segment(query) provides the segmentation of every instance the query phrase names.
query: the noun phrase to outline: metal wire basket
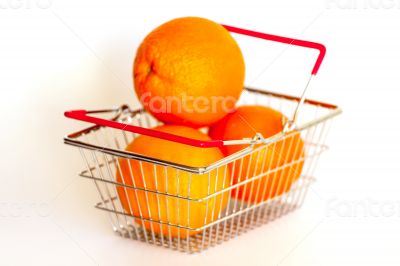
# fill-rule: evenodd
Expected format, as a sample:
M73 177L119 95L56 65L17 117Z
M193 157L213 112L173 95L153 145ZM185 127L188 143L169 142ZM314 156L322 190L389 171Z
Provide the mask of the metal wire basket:
M306 88L300 98L252 88L246 88L237 105L252 104L269 106L289 116L294 114L280 133L266 139L258 134L252 139L225 141L199 141L157 132L150 129L160 123L142 109L134 110L125 105L114 109L93 111L77 110L64 113L68 117L97 124L64 137L64 143L78 147L87 168L79 176L91 179L97 188L101 201L94 206L106 212L115 232L123 236L153 244L191 253L201 251L289 213L302 205L310 183L314 180L313 175L320 154L327 149L325 141L331 120L342 111L335 105L305 99ZM242 144L247 144L246 148L204 167L193 167L149 157L124 150L127 145L140 134L147 135L203 148ZM282 152L276 146L284 141L284 145L296 145L295 152L300 148L293 140L294 134L300 134L304 142L304 155L296 160L286 160L278 167L250 169L253 164L268 164L267 160L271 160L270 156L262 156L268 152L272 154ZM317 49L320 53L311 76L316 74L325 53L325 48L319 44L261 33L225 26L230 31L259 38ZM124 161L130 164L136 163L141 171L142 183L126 182L127 178L117 179L116 175L121 172L121 165ZM287 175L284 170L295 171L298 163L302 163L302 172L299 178L290 182L280 176ZM196 179L205 186L206 192L202 195L192 195L190 190ZM243 176L235 183L230 176L235 169L239 169ZM204 222L194 224L192 220L195 213L200 213L198 217L204 217ZM91 116L91 114L113 115L111 120ZM237 196L240 187L248 194L246 199ZM145 176L143 168L152 169L152 177ZM137 201L136 205L132 207L132 196ZM248 165L248 169L242 171L243 165ZM150 178L153 182L144 182ZM260 200L248 200L254 198Z

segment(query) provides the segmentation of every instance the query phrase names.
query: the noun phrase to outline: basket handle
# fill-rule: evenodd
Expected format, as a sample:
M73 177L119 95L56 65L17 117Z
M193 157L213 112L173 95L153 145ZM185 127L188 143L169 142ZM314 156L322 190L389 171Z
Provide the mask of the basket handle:
M92 123L101 126L109 127L126 131L139 134L162 139L175 142L181 143L187 145L204 148L221 147L224 145L224 141L220 140L214 140L206 141L198 140L176 135L147 128L135 126L119 122L113 120L109 120L88 115L91 113L97 113L97 111L77 110L73 110L71 111L66 111L64 114L65 117L81 121Z
M235 27L221 24L229 31L235 33L249 36L266 40L268 40L302 47L316 49L319 51L319 55L315 63L311 73L312 75L316 75L318 71L326 53L326 48L323 44L308 41L291 38L280 36L269 34L253 31Z
M295 129L296 121L301 107L304 103L306 95L307 89L308 89L312 79L317 73L324 58L326 53L326 48L323 44L302 40L269 34L253 31L235 27L222 24L228 31L236 33L266 40L274 41L302 47L315 49L319 51L319 54L312 70L311 75L301 95L300 100L291 119L288 119L284 126L284 132L289 132Z

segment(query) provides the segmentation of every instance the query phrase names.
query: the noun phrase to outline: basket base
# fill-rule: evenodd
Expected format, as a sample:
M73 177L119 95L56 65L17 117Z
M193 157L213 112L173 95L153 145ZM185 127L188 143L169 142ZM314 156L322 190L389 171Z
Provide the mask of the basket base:
M128 224L117 229L115 231L118 235L127 238L144 242L187 253L197 253L236 237L248 231L266 224L275 220L299 208L300 206L292 204L276 202L255 208L246 215L241 215L235 216L209 227L195 235L184 238L176 238L160 235L153 234L149 231L144 229L139 225L135 224ZM275 214L279 211L279 216Z

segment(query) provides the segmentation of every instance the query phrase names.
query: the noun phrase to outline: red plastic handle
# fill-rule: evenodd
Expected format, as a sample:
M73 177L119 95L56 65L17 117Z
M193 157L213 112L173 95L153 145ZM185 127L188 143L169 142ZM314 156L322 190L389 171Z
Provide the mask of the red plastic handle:
M84 110L74 110L72 111L68 111L64 113L65 117L71 118L76 120L83 121L95 124L101 126L109 127L152 137L158 138L183 144L198 147L205 148L222 147L224 144L222 140L217 140L205 141L188 138L164 132L157 131L157 130L140 127L122 123L116 121L99 118L88 115L88 111Z
M268 40L284 43L291 45L294 45L309 48L315 49L319 50L319 55L313 68L311 74L316 75L323 60L326 53L326 49L325 46L319 43L290 38L274 35L243 29L227 25L223 25L228 31L232 32L253 37Z

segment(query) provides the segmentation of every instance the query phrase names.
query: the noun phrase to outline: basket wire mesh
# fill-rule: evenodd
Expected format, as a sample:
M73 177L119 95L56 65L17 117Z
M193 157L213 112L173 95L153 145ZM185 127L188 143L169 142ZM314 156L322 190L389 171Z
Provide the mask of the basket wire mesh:
M114 231L121 236L190 253L198 252L233 238L249 230L272 221L295 210L303 204L310 184L314 181L313 174L321 153L327 149L325 142L332 118L340 113L340 109L333 105L306 100L297 120L298 127L296 133L301 135L304 145L304 156L295 161L285 158L285 163L272 169L265 169L264 164L271 165L268 161L273 156L264 156L268 151L279 152L276 146L279 141L285 140L283 145L296 145L295 152L299 149L298 142L292 141L294 132L268 138L263 144L249 145L244 149L208 166L197 168L159 160L124 151L124 149L138 134L102 126L94 126L69 135L65 139L65 143L78 147L85 164L85 169L79 175L93 181L101 200L95 207L106 212ZM301 99L254 89L247 89L240 99L239 105L257 104L271 107L287 115L294 112ZM160 123L142 109L133 111L125 106L114 110L116 121L147 128L152 128ZM130 168L133 163L138 165L141 171L141 183L136 184L137 178L126 178L116 179L117 172L122 173L121 166L125 159ZM294 165L303 163L301 175L293 184L278 175L285 175L285 169L292 171L298 170ZM196 184L196 178L207 182L207 193L198 197L191 195L192 184ZM259 198L262 200L250 201L242 200L238 195L239 188L244 188L245 194L248 190L248 198ZM193 212L200 212L200 217L205 216L201 225L193 226ZM241 173L238 182L233 182L232 175L237 167ZM262 187L261 180L272 179L266 182L271 185ZM151 168L153 173L151 177L144 177L150 172L143 170ZM132 206L131 196L136 198L136 206ZM242 169L244 161L248 162L246 171ZM251 169L253 163L262 167ZM218 187L220 181L225 185ZM145 184L151 178L151 184ZM129 185L125 180L132 180ZM181 191L184 186L188 191Z

